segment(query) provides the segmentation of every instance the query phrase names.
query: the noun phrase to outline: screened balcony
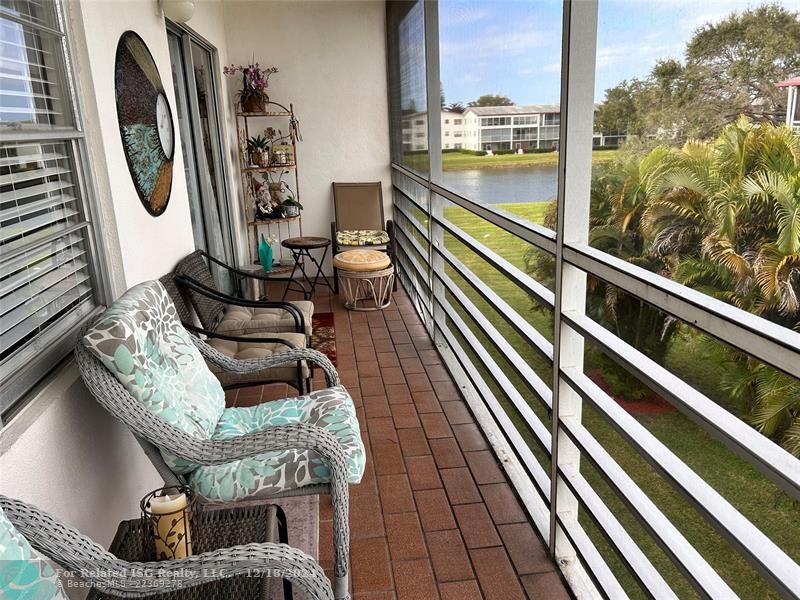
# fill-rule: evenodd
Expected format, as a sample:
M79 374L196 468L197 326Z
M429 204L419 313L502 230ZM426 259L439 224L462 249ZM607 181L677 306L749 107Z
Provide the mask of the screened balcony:
M577 597L797 597L800 592L797 503L800 498L800 461L782 446L765 436L720 400L731 371L765 369L786 383L781 392L787 403L795 405L800 371L800 335L787 323L768 320L612 254L590 234L593 201L592 141L599 10L594 2L566 2L563 14L558 182L554 209L537 223L517 204L495 205L502 200L479 193L466 177L459 179L443 148L439 126L441 65L455 62L441 32L465 16L449 6L408 2L388 5L390 97L393 132L409 104L427 107L428 152L410 152L394 137L392 170L399 270L404 287L455 380L461 383L470 408L500 456L507 457L506 470L531 519ZM628 302L653 319L648 326L658 339L674 327L688 339L705 341L682 356L654 353L641 338L627 335L626 324L602 319L595 308L598 290L616 303ZM718 374L716 387L696 375L711 363L711 346L737 352L747 359ZM643 389L644 402L628 401L618 387ZM771 505L752 506L749 494L774 500Z
M59 163L36 177L74 176L75 186L90 199L66 221L78 259L81 288L75 313L57 320L60 344L33 343L6 365L20 367L15 390L0 401L32 408L0 446L1 488L42 505L105 543L121 518L136 516L139 493L160 483L132 436L91 400L67 357L78 322L140 281L160 277L203 242L198 230L212 224L226 237L241 263L251 243L244 225L248 206L237 186L233 117L239 81L225 81L218 66L250 60L256 46L282 69L270 94L292 98L303 120L302 169L306 235L330 236L330 182L383 180L396 240L395 267L400 283L390 308L367 315L345 310L340 298L319 291L313 299L316 313L333 313L338 371L355 404L367 457L363 482L350 486L350 583L353 600L627 598L799 598L800 588L800 462L790 444L800 411L800 338L797 315L726 288L715 295L700 277L681 283L642 254L626 257L598 233L596 186L607 140L626 136L597 126L598 70L616 56L603 46L614 33L605 1L507 2L503 28L483 30L486 4L456 0L318 3L197 2L197 14L187 26L164 21L159 8L128 2L123 13L114 2L66 2L76 75L91 78L75 91L86 106L86 127L45 132L46 159ZM167 87L170 52L201 51L218 94L219 147L205 157L199 138L193 141L195 175L211 172L204 161L214 159L220 193L196 223L192 193L215 191L210 181L195 189L176 174L172 210L155 222L141 210L118 147L111 62L117 38L104 30L110 19L146 31ZM557 57L537 71L557 96L531 99L519 117L482 116L452 102L451 82L477 81L477 94L495 95L493 72L503 70L510 56L542 63L545 41ZM295 526L313 530L307 550L332 576L332 507L323 496ZM514 171L490 168L533 150L547 152L551 170L531 178L547 192L532 199L530 180L498 190L495 184ZM275 385L244 387L227 392L227 406L251 406L294 393ZM738 406L735 390L755 391L770 383L765 423L754 425L752 406ZM790 304L799 294L797 265L788 261L779 287ZM675 128L667 127L663 136L677 153ZM38 140L37 131L16 130L16 138ZM626 244L627 213L617 236ZM29 368L35 354L46 367ZM537 94L541 81L524 81ZM200 109L192 91L187 107Z

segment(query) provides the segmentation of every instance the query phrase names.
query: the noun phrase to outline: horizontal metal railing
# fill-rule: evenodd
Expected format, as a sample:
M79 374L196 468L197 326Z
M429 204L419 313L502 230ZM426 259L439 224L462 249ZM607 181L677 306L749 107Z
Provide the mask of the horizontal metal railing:
M545 409L550 409L551 390L464 291L474 292L551 366L553 361L553 345L459 259L444 242L458 244L480 258L548 310L554 310L553 292L449 221L441 210L442 198L545 252L555 253L555 232L462 197L396 164L392 166L399 214L427 241L427 255L413 234L398 236L401 272L411 274L403 263L405 256L417 278L428 277L424 289L414 283L419 305L424 306L432 332L448 346L529 475L546 508L549 504L549 476L529 447L529 439L549 456L551 438L549 426L539 419L473 330L477 330L504 358ZM558 378L576 391L638 453L784 597L800 597L800 566L652 434L584 374L573 367L563 367ZM563 258L568 263L790 375L800 376L800 335L587 246L564 246ZM562 313L562 321L662 396L795 498L800 498L800 461L584 314ZM717 598L736 597L729 586L581 423L573 417L560 417L561 430L595 468L678 569L702 596ZM622 559L643 590L653 597L670 597L674 593L583 476L558 470L558 475ZM623 590L579 523L558 518L557 522L597 587L610 597ZM528 440L495 396L485 377L504 392L515 412L533 434ZM428 191L428 202L419 202L408 192L414 184ZM410 258L412 249L430 261L426 272ZM542 535L548 538L547 526L539 526ZM457 283L449 274L456 274L463 283ZM428 229L423 231L420 215Z
M800 378L800 334L709 296L588 246L567 246L564 250L564 259L571 264L613 285L669 314L790 375Z

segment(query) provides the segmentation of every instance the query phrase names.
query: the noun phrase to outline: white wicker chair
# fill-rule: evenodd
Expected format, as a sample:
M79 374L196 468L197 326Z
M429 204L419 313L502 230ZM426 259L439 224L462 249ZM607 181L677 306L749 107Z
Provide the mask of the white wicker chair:
M88 538L35 507L0 494L0 506L10 522L33 548L66 570L90 583L96 590L116 597L137 598L195 588L211 581L241 575L251 575L256 572L280 571L311 600L332 600L333 593L324 572L314 559L301 551L282 544L269 543L241 545L167 562L131 563L119 559Z
M75 349L75 355L82 379L98 402L131 430L167 485L186 485L185 478L169 469L160 451L165 450L180 458L199 465L220 465L258 455L268 451L302 448L312 450L321 456L330 471L330 483L302 487L258 498L263 499L287 496L331 494L334 513L333 519L335 598L341 600L349 598L348 582L349 560L349 511L348 469L343 448L334 435L322 428L306 424L276 426L228 440L207 440L195 437L174 427L146 408L129 394L119 381L81 342L92 324L88 322L79 333ZM195 336L191 338L206 360L230 372L247 373L302 360L312 361L323 369L328 387L339 386L339 377L332 363L320 352L305 348L293 349L261 359L237 360L225 356Z

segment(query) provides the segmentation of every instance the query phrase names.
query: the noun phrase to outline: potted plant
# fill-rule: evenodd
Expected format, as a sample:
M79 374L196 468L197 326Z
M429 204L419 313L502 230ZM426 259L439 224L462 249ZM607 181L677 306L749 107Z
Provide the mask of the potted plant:
M247 145L251 164L261 167L269 166L269 140L261 135L256 135L247 140Z
M267 103L269 99L266 92L270 76L278 71L277 67L262 68L258 62L254 64L225 66L223 70L224 74L230 76L242 76L242 88L237 94L240 100L242 112L249 113L265 112Z
M303 208L302 204L298 201L290 194L289 194L282 204L284 215L287 217L294 217L299 216L300 212Z

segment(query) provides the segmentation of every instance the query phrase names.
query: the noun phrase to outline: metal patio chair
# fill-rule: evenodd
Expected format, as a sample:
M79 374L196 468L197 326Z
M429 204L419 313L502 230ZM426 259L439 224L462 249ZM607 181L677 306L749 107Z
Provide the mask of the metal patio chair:
M167 485L189 485L201 501L223 504L243 500L263 500L287 496L331 494L333 507L334 587L336 600L347 599L349 566L348 483L360 482L366 459L353 404L330 361L323 354L307 348L293 349L261 359L237 360L226 356L182 328L165 288L156 282L145 282L129 290L97 319L81 328L74 350L82 379L98 402L131 430ZM302 360L316 363L324 371L327 388L304 396L243 408L224 408L224 398L214 397L223 407L210 430L188 433L184 421L175 418L175 412L196 410L210 372L199 356L186 368L194 347L205 360L230 373L248 373ZM172 424L155 411L158 407L147 406L128 389L145 383L151 387L159 369L176 368L187 374L185 390L177 394L178 410L171 410ZM113 335L125 335L124 342L129 344L131 328L141 327L136 343L151 344L120 354L126 375L112 372L109 366L117 357L121 344L108 344ZM307 408L293 421L283 413L277 413L279 425L252 425L244 420L263 415L284 404ZM171 336L181 339L166 341L178 347L177 361L151 345ZM126 316L132 312L143 317L146 327ZM105 344L106 357L97 354L99 344ZM158 401L175 386L158 393ZM190 424L204 422L194 414ZM151 401L156 401L151 391L146 396ZM248 480L238 477L249 471Z
M323 570L314 559L301 551L284 544L269 543L240 545L165 562L129 562L119 559L76 530L60 522L49 514L21 501L0 495L0 507L13 528L10 535L20 534L34 550L90 584L96 590L116 597L139 598L166 593L184 592L177 598L194 599L203 598L203 588L217 580L271 570L280 570L286 579L303 591L309 600L330 600L334 597L328 580ZM26 577L26 584L31 584L29 570Z
M331 224L331 236L334 256L344 250L350 250L361 247L385 251L393 262L394 254L394 226L392 220L385 220L381 182L350 183L332 182L334 213L334 220ZM334 267L334 283L337 294L339 290L338 273ZM397 290L395 282L393 290Z

